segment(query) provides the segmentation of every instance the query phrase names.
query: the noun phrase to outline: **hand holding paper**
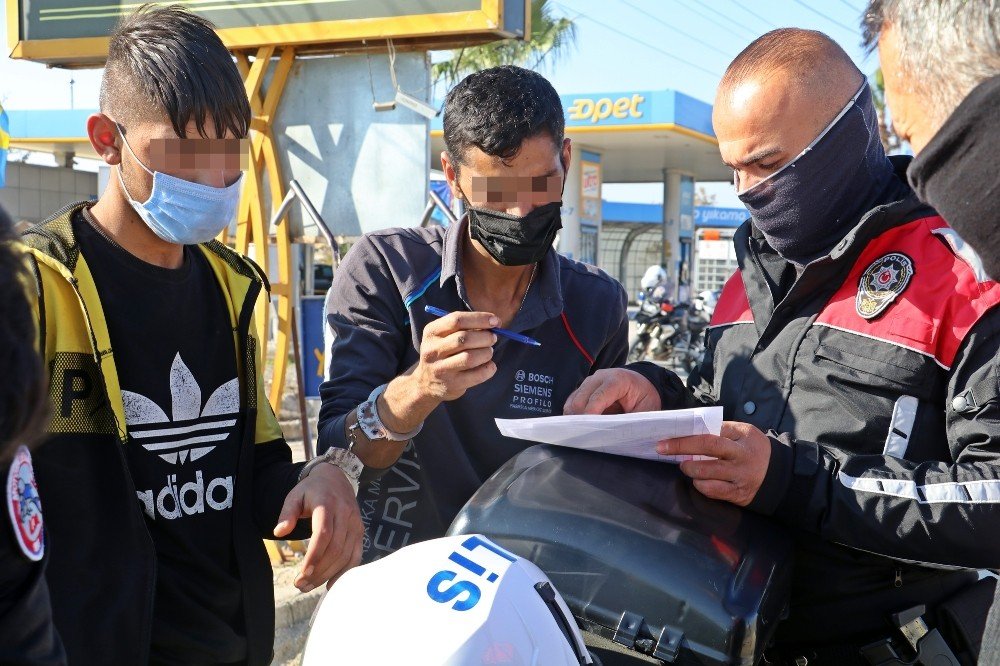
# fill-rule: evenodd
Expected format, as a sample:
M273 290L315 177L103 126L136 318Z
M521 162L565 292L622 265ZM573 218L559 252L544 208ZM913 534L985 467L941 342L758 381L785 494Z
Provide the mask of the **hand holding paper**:
M680 462L688 460L713 460L707 455L662 455L657 452L656 443L661 440L698 435L719 435L722 426L723 412L722 407L705 407L692 409L635 413L618 415L596 415L558 416L522 419L495 419L502 435L538 442L665 462Z

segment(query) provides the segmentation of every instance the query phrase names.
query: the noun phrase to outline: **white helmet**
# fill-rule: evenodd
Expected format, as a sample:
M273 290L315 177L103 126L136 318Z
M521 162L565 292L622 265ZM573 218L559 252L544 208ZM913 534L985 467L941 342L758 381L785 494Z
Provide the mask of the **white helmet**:
M373 563L352 569L336 582L322 602L310 631L302 666L430 664L448 666L466 666L482 664L519 664L543 666L577 666L593 663L567 605L539 568L479 535L457 535L414 544Z

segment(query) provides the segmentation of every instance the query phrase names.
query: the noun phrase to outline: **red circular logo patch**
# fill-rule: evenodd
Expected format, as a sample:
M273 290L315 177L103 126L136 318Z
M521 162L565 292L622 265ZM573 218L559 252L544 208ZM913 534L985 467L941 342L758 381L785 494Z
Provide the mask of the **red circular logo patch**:
M6 497L12 526L16 540L25 556L34 561L40 561L44 555L44 530L41 503L35 478L30 454L27 448L23 446L16 452L8 473Z

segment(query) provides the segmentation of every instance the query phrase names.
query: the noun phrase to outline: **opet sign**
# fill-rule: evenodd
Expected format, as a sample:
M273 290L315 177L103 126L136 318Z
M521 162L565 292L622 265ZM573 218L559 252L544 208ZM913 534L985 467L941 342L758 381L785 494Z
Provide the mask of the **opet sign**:
M639 105L645 101L645 97L639 94L634 94L630 96L624 96L614 100L608 97L598 99L582 98L576 98L567 110L569 120L578 121L588 121L596 123L611 117L618 119L639 118L643 117L643 111L639 109Z

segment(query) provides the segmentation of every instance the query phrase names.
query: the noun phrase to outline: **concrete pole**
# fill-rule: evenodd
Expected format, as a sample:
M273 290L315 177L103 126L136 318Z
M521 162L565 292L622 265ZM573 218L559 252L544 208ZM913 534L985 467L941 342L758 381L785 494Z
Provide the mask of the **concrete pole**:
M582 174L581 165L581 151L578 145L574 145L573 155L566 177L566 185L563 193L562 226L559 236L557 251L567 257L573 259L580 259L580 235L581 191Z
M664 249L662 253L668 276L668 288L671 298L676 298L680 275L680 249L679 226L681 207L681 172L671 169L663 169L664 191L663 220L663 235Z
M670 254L669 247L668 218L667 205L669 194L667 170L662 169L663 197L661 229L661 264L665 266L669 265L669 258Z

